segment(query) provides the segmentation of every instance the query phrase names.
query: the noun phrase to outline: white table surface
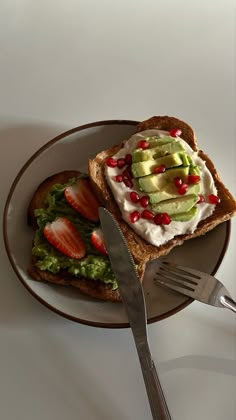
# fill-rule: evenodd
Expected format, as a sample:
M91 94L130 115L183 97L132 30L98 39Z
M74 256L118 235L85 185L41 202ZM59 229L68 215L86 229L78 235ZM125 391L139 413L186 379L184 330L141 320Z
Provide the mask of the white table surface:
M1 216L11 183L26 160L41 146L58 134L81 124L106 119L127 119L142 120L154 115L174 115L190 123L195 129L201 148L210 155L228 188L236 196L235 141L235 0L200 0L195 2L184 0L118 0L43 0L39 1L19 0L1 0L0 13L0 125ZM152 419L140 368L130 329L115 330L99 329L78 324L63 318L45 308L28 293L14 274L6 255L1 236L0 317L0 420L145 420ZM236 315L229 311L217 309L195 302L181 312L165 320L148 326L150 346L167 399L173 420L219 420L236 418ZM230 245L217 275L236 298L236 220L233 219Z

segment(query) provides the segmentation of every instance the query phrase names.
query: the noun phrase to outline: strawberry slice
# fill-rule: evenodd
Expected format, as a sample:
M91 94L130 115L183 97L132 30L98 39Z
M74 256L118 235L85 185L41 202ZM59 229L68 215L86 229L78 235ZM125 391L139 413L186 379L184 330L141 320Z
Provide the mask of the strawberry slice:
M106 249L105 246L102 230L99 228L96 229L95 228L91 234L91 241L94 247L102 254L106 255L108 254Z
M68 219L64 217L59 217L51 223L48 222L45 226L43 231L44 235L50 244L56 248L59 251L71 258L80 259L85 256L86 251L85 246L81 237L79 233L76 229L74 225Z
M76 183L66 188L64 192L64 195L68 203L78 212L83 216L89 220L94 222L98 222L99 218L98 211L99 203L94 194L91 187L89 180L85 178L81 178L76 181Z

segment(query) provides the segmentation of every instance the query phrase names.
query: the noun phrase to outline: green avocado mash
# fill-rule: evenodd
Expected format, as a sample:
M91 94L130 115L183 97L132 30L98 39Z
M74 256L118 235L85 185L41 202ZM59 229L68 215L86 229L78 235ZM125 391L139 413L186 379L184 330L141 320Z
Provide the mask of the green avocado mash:
M32 255L37 258L36 264L39 269L49 271L53 273L58 273L62 270L66 270L75 277L99 280L111 285L113 290L118 288L116 280L110 264L108 256L101 255L92 245L90 239L91 232L99 225L84 218L68 204L64 197L64 189L68 186L73 184L76 180L74 177L65 184L57 184L52 187L45 200L45 208L35 209L35 215L37 219L38 229L35 234L32 251ZM60 216L67 217L76 227L84 241L86 248L86 256L80 260L76 259L70 258L55 249L45 238L43 232L44 227L47 222L51 222Z

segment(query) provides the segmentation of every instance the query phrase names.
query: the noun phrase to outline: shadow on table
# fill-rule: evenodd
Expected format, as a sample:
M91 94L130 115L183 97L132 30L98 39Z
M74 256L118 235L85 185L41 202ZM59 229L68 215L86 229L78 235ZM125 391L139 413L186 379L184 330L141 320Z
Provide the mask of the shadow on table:
M205 370L223 374L234 376L236 376L236 360L230 359L226 359L212 356L192 355L187 355L185 356L159 363L159 372L162 373L178 369L190 369Z

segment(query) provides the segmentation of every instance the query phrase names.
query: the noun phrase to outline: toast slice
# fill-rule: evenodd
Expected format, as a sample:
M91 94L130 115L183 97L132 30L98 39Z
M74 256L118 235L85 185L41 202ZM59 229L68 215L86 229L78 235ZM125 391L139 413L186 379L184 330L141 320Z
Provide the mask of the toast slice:
M120 294L118 289L113 290L109 284L105 284L102 280L93 280L86 278L77 278L70 274L65 270L55 274L48 271L39 269L36 264L37 260L33 257L32 257L28 271L31 278L35 280L61 286L70 286L78 288L83 293L93 298L107 301L116 302L122 301L121 300ZM41 208L45 208L45 199L52 186L56 184L66 184L70 178L75 178L80 175L80 171L71 170L69 171L64 171L53 175L44 180L38 187L34 193L28 207L27 216L28 224L36 231L38 227L35 215L35 210ZM138 266L138 270L140 278L143 278L145 270L145 264L141 263Z
M180 245L186 240L194 238L204 234L223 222L233 217L236 212L236 202L231 194L222 182L213 163L205 153L198 149L197 141L193 129L186 123L174 117L164 116L155 116L138 124L135 132L139 132L154 128L166 131L176 128L182 130L181 136L190 146L205 162L213 177L218 193L220 200L220 204L216 206L214 213L206 219L200 222L194 232L190 234L179 235L159 246L154 246L136 234L132 229L122 218L121 212L114 199L111 191L106 181L104 171L105 160L119 151L123 146L125 140L120 144L101 152L93 159L89 160L88 170L91 183L93 189L101 203L111 212L119 224L121 229L127 240L131 253L137 262L146 264L149 261L167 255L175 246Z

